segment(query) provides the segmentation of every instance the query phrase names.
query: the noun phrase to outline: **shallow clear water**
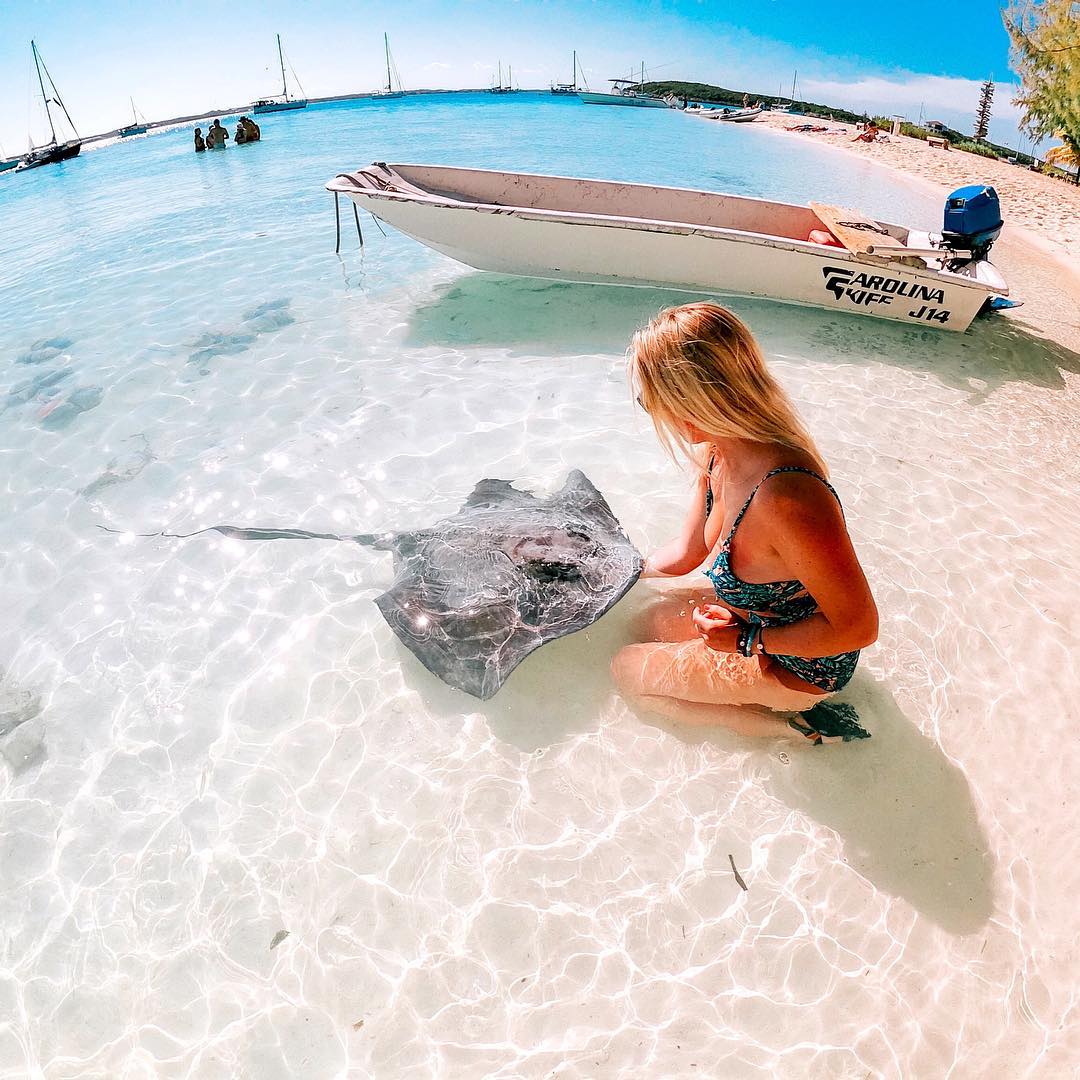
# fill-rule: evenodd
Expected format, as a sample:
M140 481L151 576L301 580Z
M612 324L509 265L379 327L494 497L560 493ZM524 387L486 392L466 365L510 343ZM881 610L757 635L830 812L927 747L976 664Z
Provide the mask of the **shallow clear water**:
M363 255L347 214L337 258L328 177L378 158L534 169L859 205L890 219L931 226L938 210L870 168L748 128L723 128L662 111L610 109L523 95L511 102L466 96L327 107L264 119L262 144L194 156L186 129L86 153L72 164L0 180L0 666L0 1077L581 1076L1066 1076L1077 1059L1075 781L1068 763L1076 697L1079 358L1002 319L959 336L765 303L737 301L825 450L882 612L882 633L848 693L875 737L821 753L664 726L632 713L610 690L606 666L654 592L644 584L592 630L541 649L484 705L440 685L397 644L370 601L390 582L389 557L342 544L146 539L100 531L187 531L221 521L349 532L415 525L453 511L477 479L491 474L547 490L578 466L595 481L643 549L666 538L679 520L686 486L631 403L620 359L631 330L678 294L498 278L464 269L365 219Z

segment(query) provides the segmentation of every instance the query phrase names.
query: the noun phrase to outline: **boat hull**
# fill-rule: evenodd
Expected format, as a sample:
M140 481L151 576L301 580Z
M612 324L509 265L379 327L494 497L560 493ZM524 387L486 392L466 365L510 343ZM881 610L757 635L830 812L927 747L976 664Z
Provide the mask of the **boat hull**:
M277 102L267 102L255 103L252 107L253 113L260 114L289 111L293 111L306 108L308 104L307 99L298 99L294 100Z
M861 314L940 329L963 331L991 296L1009 291L989 262L971 264L967 274L949 273L796 239L819 220L809 208L721 194L651 186L424 166L394 166L412 188L393 191L365 186L364 173L339 176L326 186L418 241L468 266L498 273L592 283L668 288L722 295L744 295Z
M72 159L79 155L81 148L81 141L73 141L35 149L22 160L20 169L31 169Z
M661 99L626 95L579 91L577 95L583 103L648 108L659 108L666 109L670 108L669 104Z
M126 138L147 133L147 125L133 125L120 129L117 134L119 138Z
M20 164L21 160L22 159L17 158L13 159L0 161L0 173L14 169Z
M763 113L763 109L751 109L732 112L722 113L715 118L720 121L733 123L751 122Z

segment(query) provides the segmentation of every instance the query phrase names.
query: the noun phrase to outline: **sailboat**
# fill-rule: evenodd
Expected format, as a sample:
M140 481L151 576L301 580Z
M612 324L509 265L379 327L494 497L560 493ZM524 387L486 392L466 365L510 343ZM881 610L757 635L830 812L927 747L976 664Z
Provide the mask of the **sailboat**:
M786 113L791 113L794 109L796 88L797 84L797 69L795 69L793 79L791 95L787 104L781 104L782 99L772 106L771 111ZM783 89L781 85L781 96Z
M306 108L308 104L307 98L291 98L288 92L280 34L276 34L282 82L282 91L280 97L259 99L252 104L253 112L258 114L282 111L288 111ZM297 79L298 88L303 91Z
M21 163L21 157L17 157L8 159L4 156L4 152L2 146L0 146L0 173L13 169Z
M576 50L573 51L572 67L573 77L572 82L568 83L553 83L550 88L551 93L557 95L576 95L579 89L577 81L578 71L578 67L576 59ZM582 79L585 84L585 88L588 89L587 82L584 77L584 73L582 73Z
M133 123L120 128L117 133L119 138L125 138L138 135L145 134L147 130L147 124L143 116L141 120L132 98L128 98L131 103L133 115Z
M29 153L22 159L19 168L24 169L34 168L74 158L80 153L82 142L62 101L53 81L36 48L36 44L32 39L31 44L41 93L49 123L51 136L50 142L38 147L32 147ZM59 105L76 138L62 142L57 141L50 105ZM49 80L52 96L46 95L42 73L43 69L45 78Z
M400 77L392 58L387 35L384 31L384 40L386 71L386 83L385 87L375 92L373 96L382 98L391 97L404 97L404 92ZM393 86L392 71L397 83L397 89Z
M501 61L499 61L498 68L498 84L490 87L488 92L496 94L502 94L514 92L512 84L512 68L509 69L508 85L504 85L502 80Z

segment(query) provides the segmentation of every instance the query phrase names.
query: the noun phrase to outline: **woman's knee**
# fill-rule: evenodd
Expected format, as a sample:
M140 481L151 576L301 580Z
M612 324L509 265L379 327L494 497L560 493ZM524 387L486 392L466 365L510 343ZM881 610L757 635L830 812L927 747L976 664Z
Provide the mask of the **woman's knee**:
M625 694L643 694L643 678L647 656L650 652L648 645L634 644L623 647L617 652L611 662L611 674L618 689Z

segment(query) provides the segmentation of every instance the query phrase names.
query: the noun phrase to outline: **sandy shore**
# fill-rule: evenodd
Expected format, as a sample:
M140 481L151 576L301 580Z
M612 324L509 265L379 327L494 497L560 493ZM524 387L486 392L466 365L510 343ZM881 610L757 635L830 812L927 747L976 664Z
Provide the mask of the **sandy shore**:
M863 143L852 141L857 132L854 126L831 121L825 125L831 130L843 129L844 134L789 132L786 127L803 122L826 123L783 114L765 114L755 123L787 138L808 139L894 170L931 189L943 199L953 189L977 181L991 182L1000 195L1006 227L991 257L1008 279L1013 295L1026 305L1011 316L1072 349L1080 352L1080 187L1017 166L957 150L934 149L923 141L903 136L890 136L888 142Z

